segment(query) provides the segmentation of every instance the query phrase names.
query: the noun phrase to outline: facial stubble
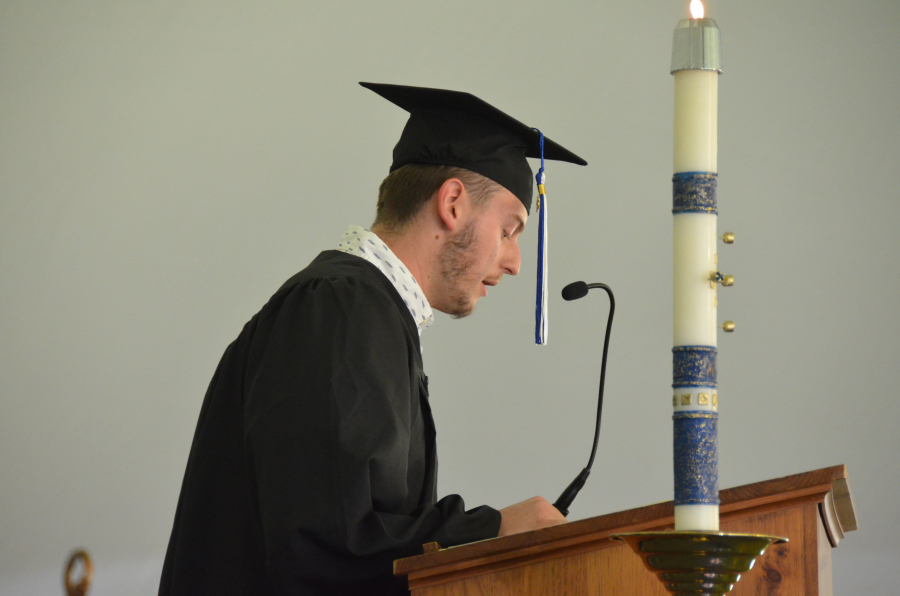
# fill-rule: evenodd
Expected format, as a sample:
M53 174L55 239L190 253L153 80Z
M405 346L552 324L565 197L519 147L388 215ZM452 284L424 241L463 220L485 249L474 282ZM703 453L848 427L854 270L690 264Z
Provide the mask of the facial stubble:
M470 249L476 237L474 222L469 222L463 229L448 238L439 255L439 263L447 301L445 312L456 318L462 318L472 313L475 307L475 303L466 289L464 283L475 262L475 258Z

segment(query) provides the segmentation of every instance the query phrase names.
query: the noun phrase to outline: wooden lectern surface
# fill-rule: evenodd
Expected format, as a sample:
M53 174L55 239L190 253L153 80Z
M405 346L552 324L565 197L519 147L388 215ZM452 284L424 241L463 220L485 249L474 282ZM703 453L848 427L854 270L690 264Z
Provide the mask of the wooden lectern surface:
M626 544L611 540L609 535L626 532L673 529L673 502L668 502L578 521L541 530L436 551L395 562L395 574L407 576L413 596L491 596L531 594L593 596L613 594L619 596L667 594L658 579L648 571ZM810 595L831 596L831 546L836 546L844 532L857 529L844 466L833 467L721 491L721 531L766 534L789 537L790 543L772 546L735 587L733 595Z

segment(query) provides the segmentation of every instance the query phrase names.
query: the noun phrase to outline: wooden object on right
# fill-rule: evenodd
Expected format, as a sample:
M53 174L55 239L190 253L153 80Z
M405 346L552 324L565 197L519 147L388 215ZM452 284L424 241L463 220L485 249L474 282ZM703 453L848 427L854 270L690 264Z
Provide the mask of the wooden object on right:
M626 544L608 538L616 533L671 529L674 523L672 502L668 502L578 521L541 530L445 549L395 561L395 575L406 576L413 596L540 595L598 596L609 594L620 596L664 596L668 593ZM773 545L741 579L730 594L737 596L832 596L831 548L836 547L846 532L858 529L844 465L842 465L720 491L721 531L786 536L790 543Z

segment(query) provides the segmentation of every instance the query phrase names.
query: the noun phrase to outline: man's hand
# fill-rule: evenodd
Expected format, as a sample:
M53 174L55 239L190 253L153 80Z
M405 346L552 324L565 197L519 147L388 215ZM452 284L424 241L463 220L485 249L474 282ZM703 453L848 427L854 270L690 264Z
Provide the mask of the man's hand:
M500 510L502 516L499 536L503 536L518 533L539 529L565 523L566 519L556 508L542 497L536 496Z

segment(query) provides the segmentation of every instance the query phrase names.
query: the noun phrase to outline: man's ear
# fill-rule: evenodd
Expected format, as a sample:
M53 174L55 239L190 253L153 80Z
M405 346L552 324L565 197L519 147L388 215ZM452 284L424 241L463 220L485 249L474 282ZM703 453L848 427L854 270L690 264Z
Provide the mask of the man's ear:
M437 192L437 203L438 215L444 227L451 232L457 231L466 220L471 207L467 193L463 184L458 178L450 178L443 183Z

